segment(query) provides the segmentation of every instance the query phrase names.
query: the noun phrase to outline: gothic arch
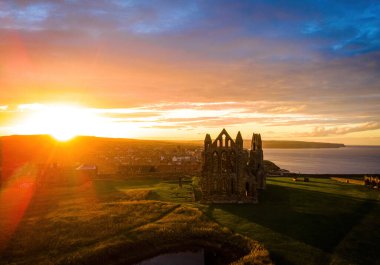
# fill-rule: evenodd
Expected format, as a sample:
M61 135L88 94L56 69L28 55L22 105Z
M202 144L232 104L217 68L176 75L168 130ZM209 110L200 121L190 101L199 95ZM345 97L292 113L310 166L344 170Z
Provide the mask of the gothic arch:
M251 192L250 187L251 189L250 185L251 186L249 182L246 182L245 185L245 194L247 197L250 196Z
M219 168L219 156L217 152L214 152L212 156L212 171L215 173L217 173Z
M228 148L232 147L235 143L228 133L223 129L222 131L214 141L213 143L214 147L221 147Z
M224 150L223 152L222 150L220 158L221 164L221 171L222 173L226 173L228 170L228 165L227 154Z
M235 173L236 173L236 167L237 163L236 158L237 160L235 151L231 151L230 156L229 163L230 161L230 172Z

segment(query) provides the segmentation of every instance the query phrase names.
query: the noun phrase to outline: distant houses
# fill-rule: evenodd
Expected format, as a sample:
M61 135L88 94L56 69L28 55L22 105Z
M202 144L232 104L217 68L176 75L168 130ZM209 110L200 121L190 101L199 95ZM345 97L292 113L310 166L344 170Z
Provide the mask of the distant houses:
M80 185L92 179L97 177L98 169L96 165L87 164L83 164L77 167L59 165L55 163L49 163L47 164L39 164L38 167L37 181L40 186L52 186L50 185L59 186L73 186Z
M96 165L90 164L83 164L81 165L75 169L78 177L89 178L93 178L97 176L98 174L98 168Z

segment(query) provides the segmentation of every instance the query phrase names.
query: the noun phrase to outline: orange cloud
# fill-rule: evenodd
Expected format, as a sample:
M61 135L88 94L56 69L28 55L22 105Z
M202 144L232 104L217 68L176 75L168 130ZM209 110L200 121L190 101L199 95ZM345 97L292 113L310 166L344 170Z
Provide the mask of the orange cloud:
M350 126L338 127L327 128L323 127L315 127L312 132L309 132L297 133L294 135L301 137L321 137L335 135L343 135L356 132L360 132L380 129L380 123L378 122L370 122L363 124Z

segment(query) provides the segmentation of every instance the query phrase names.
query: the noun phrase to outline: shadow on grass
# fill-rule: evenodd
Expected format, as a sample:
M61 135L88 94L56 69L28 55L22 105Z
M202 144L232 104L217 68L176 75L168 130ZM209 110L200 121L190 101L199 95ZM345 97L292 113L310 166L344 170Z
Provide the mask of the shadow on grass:
M334 253L335 249L350 231L361 222L361 220L373 211L378 212L380 208L378 202L371 200L358 199L347 196L275 185L268 185L267 189L260 197L260 203L256 205L214 205L209 207L205 214L213 217L213 209L219 209L244 219L250 222L258 224L271 230L317 248L330 254ZM375 244L370 239L368 244L361 247L373 249ZM275 261L280 262L282 257L274 257L278 254L275 252L273 257ZM270 247L272 238L267 238L268 242L262 242Z

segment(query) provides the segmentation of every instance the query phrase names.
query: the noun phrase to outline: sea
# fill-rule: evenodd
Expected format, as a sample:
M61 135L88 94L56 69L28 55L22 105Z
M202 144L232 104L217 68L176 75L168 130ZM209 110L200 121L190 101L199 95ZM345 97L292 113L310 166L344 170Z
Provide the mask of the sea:
M380 146L345 146L347 147L335 148L303 149L264 149L264 159L272 161L281 168L288 170L291 172L311 174L380 174Z

